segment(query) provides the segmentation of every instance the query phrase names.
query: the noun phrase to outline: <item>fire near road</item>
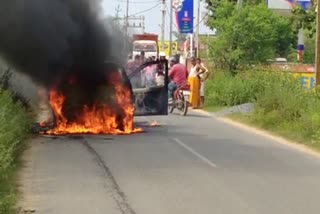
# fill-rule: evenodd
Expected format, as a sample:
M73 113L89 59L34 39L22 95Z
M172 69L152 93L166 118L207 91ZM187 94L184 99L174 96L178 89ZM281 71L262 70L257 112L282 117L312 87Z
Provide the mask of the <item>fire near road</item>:
M209 214L217 213L235 214L268 214L273 213L284 214L319 213L320 206L318 197L320 193L320 159L271 140L233 127L206 116L192 112L186 117L172 115L168 117L151 117L161 123L160 127L149 127L150 117L136 118L138 126L142 126L147 132L128 136L107 136L39 137L35 139L25 156L26 164L22 177L22 186L23 198L21 205L23 210L31 210L39 214L85 214L92 213L103 214L107 213L142 214L192 214L196 213Z

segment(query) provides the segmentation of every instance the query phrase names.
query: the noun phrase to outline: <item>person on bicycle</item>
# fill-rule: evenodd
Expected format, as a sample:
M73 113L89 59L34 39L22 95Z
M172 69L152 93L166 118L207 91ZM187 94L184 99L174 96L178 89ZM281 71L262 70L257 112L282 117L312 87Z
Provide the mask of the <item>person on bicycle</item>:
M183 65L177 62L179 61L174 57L169 58L170 68L169 75L170 81L168 85L168 90L169 102L171 102L173 97L173 94L176 89L182 85L187 83L188 72L186 66Z

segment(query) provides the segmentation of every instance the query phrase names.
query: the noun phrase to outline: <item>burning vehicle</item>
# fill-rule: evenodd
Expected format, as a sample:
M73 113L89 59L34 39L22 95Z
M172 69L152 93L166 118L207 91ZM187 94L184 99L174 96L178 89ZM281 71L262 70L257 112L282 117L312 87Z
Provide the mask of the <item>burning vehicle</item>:
M133 118L140 115L167 115L167 62L148 62L134 71L128 72L125 68L128 51L128 38L111 19L100 18L100 0L16 0L16 1L0 1L0 57L8 64L29 77L37 84L40 100L40 107L36 130L40 132L57 135L82 133L105 134L128 134L143 131L134 127ZM162 74L166 80L164 85L146 85L143 76L146 67L160 67L157 65L165 65ZM140 83L136 84L137 79Z
M42 132L55 135L64 134L128 134L142 132L141 128L135 128L133 122L134 116L163 115L167 115L167 84L159 86L147 87L142 83L142 87L137 88L133 88L130 79L125 70L115 63L110 62L106 62L99 68L105 71L104 75L92 78L89 72L87 77L81 77L73 75L66 76L56 85L51 88L48 95L49 102L53 115L48 117L54 119L51 121L39 121L36 132ZM165 66L163 75L167 78L168 74L167 61L160 61L156 62L148 62L138 68L131 73L130 78L142 73L146 67L155 66L160 64ZM141 83L144 77L140 76ZM96 95L92 98L92 93Z

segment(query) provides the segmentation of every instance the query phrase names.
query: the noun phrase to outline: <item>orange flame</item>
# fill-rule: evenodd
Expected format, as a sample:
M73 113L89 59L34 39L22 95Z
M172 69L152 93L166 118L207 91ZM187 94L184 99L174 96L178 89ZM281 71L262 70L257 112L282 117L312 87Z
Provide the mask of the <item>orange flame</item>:
M116 101L118 105L122 107L126 115L122 118L123 130L118 129L117 119L115 114L107 105L99 106L100 107L95 106L91 108L84 106L82 112L80 112L76 120L78 122L69 122L67 118L64 115L62 110L65 98L61 93L54 89L50 91L50 104L52 108L55 115L56 121L56 127L46 133L51 134L57 135L66 134L112 134L116 135L121 134L128 134L135 133L144 131L140 128L134 128L133 122L134 112L134 108L131 101L130 91L126 89L119 84L115 85L116 97Z

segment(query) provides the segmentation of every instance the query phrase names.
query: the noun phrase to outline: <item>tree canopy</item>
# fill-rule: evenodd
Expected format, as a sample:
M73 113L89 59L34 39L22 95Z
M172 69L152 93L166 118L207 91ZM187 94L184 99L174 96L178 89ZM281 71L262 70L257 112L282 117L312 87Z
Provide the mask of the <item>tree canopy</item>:
M208 0L210 12L207 24L211 29L217 29L217 38L209 44L210 48L210 52L216 64L224 68L231 70L235 70L245 66L259 63L263 63L270 59L277 57L285 57L293 50L293 46L296 42L296 35L292 29L291 20L286 17L282 17L269 10L264 3L258 3L254 0L246 1L242 8L238 9L234 1L220 0Z

